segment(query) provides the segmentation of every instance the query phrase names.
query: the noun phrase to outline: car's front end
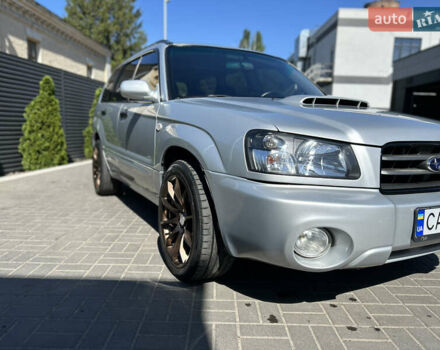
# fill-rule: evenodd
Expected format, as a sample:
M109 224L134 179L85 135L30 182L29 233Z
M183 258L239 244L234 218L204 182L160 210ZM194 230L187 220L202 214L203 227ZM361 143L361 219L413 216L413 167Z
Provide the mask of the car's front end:
M440 136L438 123L413 117L385 114L367 109L332 107L332 97L328 105L315 106L311 109L302 103L308 98L302 98L298 106L288 110L293 120L283 125L283 119L274 122L276 130L250 130L243 139L242 155L237 155L235 165L241 160L246 168L236 172L237 175L206 171L213 197L222 234L233 256L260 260L281 266L310 271L326 271L334 269L374 266L431 253L440 249L440 174L439 170L440 154ZM337 132L321 127L312 132L303 128L294 116L300 108L307 110L310 124L318 123L326 113ZM367 128L345 121L350 118L364 118L361 124L372 124ZM386 127L394 132L384 132L380 118L397 127ZM295 105L291 102L284 101L286 105Z
M224 239L234 256L251 258L286 267L312 271L324 271L341 268L354 268L378 265L426 254L440 249L440 241L438 235L426 236L428 240L421 240L417 235L416 215L419 208L439 207L440 197L438 192L395 194L387 194L378 189L331 186L325 185L308 185L269 183L216 173L207 173ZM322 239L323 234L328 236Z
M224 244L232 256L254 259L285 267L316 272L347 268L357 268L378 265L431 253L440 249L440 123L426 119L371 110L364 101L323 96L312 84L281 60L254 53L210 47L173 46L167 49L169 101L164 102L163 117L159 116L164 128L158 137L159 160L168 145L178 141L199 159L204 172ZM246 76L262 77L257 84Z

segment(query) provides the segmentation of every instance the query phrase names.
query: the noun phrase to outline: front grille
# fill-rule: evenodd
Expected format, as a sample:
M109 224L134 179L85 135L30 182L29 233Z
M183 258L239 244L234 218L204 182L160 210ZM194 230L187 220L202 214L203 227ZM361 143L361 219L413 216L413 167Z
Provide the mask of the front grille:
M429 171L426 165L428 159L434 156L440 157L440 142L420 142L404 143L400 142L398 143L391 143L386 145L382 148L381 171L381 192L389 194L414 193L421 192L440 191L440 173Z

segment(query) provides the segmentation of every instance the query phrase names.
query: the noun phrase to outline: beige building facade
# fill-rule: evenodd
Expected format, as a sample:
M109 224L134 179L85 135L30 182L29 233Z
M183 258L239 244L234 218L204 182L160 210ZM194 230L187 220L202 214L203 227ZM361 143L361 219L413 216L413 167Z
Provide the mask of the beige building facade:
M53 13L33 0L0 0L0 51L23 58L28 59L63 70L104 82L110 77L111 69L111 54L109 50L83 34L65 22Z

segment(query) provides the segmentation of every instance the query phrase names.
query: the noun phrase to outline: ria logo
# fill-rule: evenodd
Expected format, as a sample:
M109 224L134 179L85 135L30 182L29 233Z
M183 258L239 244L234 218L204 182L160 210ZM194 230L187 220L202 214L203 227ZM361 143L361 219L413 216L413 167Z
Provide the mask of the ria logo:
M429 158L427 161L427 166L428 170L429 170L433 172L440 172L440 156L436 156Z
M413 22L413 31L440 31L440 8L436 7L429 8L425 7L414 7Z

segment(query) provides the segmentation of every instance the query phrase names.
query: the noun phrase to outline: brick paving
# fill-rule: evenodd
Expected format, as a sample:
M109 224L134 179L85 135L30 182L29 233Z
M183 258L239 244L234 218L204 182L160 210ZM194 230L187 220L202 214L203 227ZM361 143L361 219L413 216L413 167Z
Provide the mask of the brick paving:
M230 274L218 281L196 286L183 284L174 279L164 266L157 250L156 207L128 189L120 197L97 197L93 191L89 163L75 167L0 183L0 348L13 348L210 349L440 349L440 272L438 255L434 255L375 268L317 274L288 270L248 261L238 262Z

